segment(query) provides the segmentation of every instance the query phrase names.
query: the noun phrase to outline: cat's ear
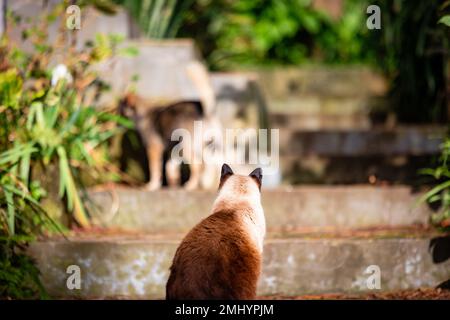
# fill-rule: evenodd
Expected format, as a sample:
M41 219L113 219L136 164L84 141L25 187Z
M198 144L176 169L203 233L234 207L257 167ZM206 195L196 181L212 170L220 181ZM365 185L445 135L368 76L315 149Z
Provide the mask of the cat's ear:
M233 171L232 171L231 167L224 163L221 170L221 174L219 188L220 189L225 182L228 177L232 175L233 175Z
M260 168L258 168L254 170L249 174L250 177L254 179L257 184L259 188L260 189L261 189L262 181L262 177L263 177L262 173L262 169Z

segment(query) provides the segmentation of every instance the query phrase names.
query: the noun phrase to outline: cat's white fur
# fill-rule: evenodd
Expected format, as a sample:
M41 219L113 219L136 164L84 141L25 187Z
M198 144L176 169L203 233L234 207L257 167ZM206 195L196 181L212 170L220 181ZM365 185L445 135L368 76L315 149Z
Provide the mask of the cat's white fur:
M261 203L261 195L257 184L251 177L239 175L231 175L225 182L221 188L217 197L213 205L212 212L217 211L225 207L238 205L240 203L245 202L251 210L245 210L242 215L242 220L243 226L253 240L255 245L262 254L263 250L263 244L266 231L266 225L264 213Z

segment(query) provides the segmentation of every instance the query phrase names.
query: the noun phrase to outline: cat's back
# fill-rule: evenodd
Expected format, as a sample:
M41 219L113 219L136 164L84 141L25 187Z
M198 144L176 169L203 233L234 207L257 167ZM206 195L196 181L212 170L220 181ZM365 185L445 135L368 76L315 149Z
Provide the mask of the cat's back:
M226 208L216 211L202 221L187 234L176 252L171 270L171 274L167 286L167 299L252 299L256 290L255 283L260 271L261 255L247 231L243 221L246 207L240 209Z
M265 220L260 198L260 191L262 176L261 168L255 169L249 176L235 175L229 166L224 164L222 169L218 195L213 205L212 214L200 222L186 235L175 254L166 288L166 299L253 299L256 295L256 289L261 267L263 247L263 241L265 233Z

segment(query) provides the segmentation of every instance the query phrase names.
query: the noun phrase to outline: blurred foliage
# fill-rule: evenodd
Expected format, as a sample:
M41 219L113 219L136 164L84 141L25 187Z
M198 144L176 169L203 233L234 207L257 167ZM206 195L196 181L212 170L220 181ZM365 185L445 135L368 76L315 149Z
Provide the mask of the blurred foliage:
M84 227L89 226L89 221L80 197L75 180L81 170L89 168L89 172L100 174L107 164L106 154L99 146L119 131L119 126L115 123L127 121L118 116L95 109L92 105L99 96L104 87L90 66L111 56L121 39L116 36L97 36L96 40L85 51L79 52L70 47L65 53L47 44L45 35L48 29L44 28L29 28L26 38L33 43L35 50L28 54L15 47L5 38L0 46L2 71L0 75L1 105L0 124L0 156L2 192L6 200L6 210L2 210L0 218L7 222L7 234L14 235L16 199L40 200L32 197L30 188L35 185L39 186L39 181L31 181L31 175L34 165L41 164L45 169L53 165L58 168L59 188L59 195L66 203L68 212L72 213L77 223ZM53 54L58 54L58 59L63 60L61 79L52 85L50 62ZM53 13L64 9L64 6L56 6Z
M431 221L434 226L444 231L450 231L450 137L447 137L441 147L441 154L439 158L438 166L434 168L429 168L421 170L422 174L430 176L434 179L437 185L425 194L420 200L422 202L426 201L432 205L438 204L438 211L431 216Z
M132 127L131 122L106 110L99 110L93 106L109 86L98 78L93 66L119 54L136 55L136 48L118 46L124 38L116 35L97 35L94 41L87 43L84 50L77 52L63 25L59 28L60 32L55 42L49 43L47 26L55 21L55 17L63 15L69 2L65 1L39 15L36 20L27 19L27 28L21 30L22 41L31 43L34 50L30 52L21 50L4 34L0 41L0 298L15 299L44 298L48 297L39 279L39 272L33 260L26 253L26 245L42 233L60 232L65 228L52 220L41 205L41 201L48 196L47 188L56 184L59 188L58 195L65 204L66 211L71 217L71 221L82 227L89 227L90 221L81 198L83 192L80 179L81 173L91 176L96 181L117 179L121 172L109 163L107 141L125 127ZM91 5L105 13L114 13L113 7L107 8L109 1L84 1L76 3L83 6ZM23 19L8 11L8 27L21 28Z
M422 46L417 47L416 55L418 59L422 58L425 65L425 72L428 82L427 81L426 93L434 99L435 104L433 107L431 117L436 116L436 113L441 113L450 112L444 107L449 103L445 97L450 75L446 74L448 69L450 41L450 0L443 3L436 1L435 5L433 9L437 10L437 16L440 17L437 23L438 27L430 26L429 36L432 39L427 39L427 35L422 35ZM426 201L432 206L438 205L438 211L431 216L431 223L439 229L446 232L450 232L450 135L448 135L441 146L441 154L438 160L438 165L433 168L428 168L421 170L422 174L430 176L434 179L436 186L426 193L420 200ZM397 87L394 87L394 92L400 95L405 90L422 90L424 89L407 80L403 77L397 74ZM441 55L442 57L439 65L435 68L430 67L432 58L436 58L435 55ZM440 100L439 95L441 95L442 106L439 105ZM431 44L424 44L428 40ZM441 79L441 83L435 83ZM433 18L435 17L432 12L431 14Z
M361 63L370 65L384 72L391 84L390 102L400 122L411 123L448 121L446 91L449 44L449 0L412 1L408 0L343 0L342 15L334 17L315 6L313 0L195 0L183 1L183 7L175 1L164 0L116 1L128 8L147 37L159 38L176 36L194 38L211 68L216 70L269 65L297 65L306 63L349 64ZM370 30L366 27L367 5L378 5L381 9L382 26L380 30Z
M228 69L245 66L280 64L297 65L305 62L334 64L365 63L382 70L390 80L392 109L396 112L400 121L409 123L446 121L448 119L446 107L446 95L447 69L449 46L449 32L446 25L449 21L449 1L435 0L422 1L390 0L369 1L365 0L344 0L342 15L335 19L315 7L312 0L268 0L262 1L244 0L240 1L222 0L197 0L189 10L178 35L195 38L202 52L213 69ZM367 15L366 10L369 4L377 5L381 8L382 30L369 30L366 26Z
M348 0L344 2L343 14L339 19L335 19L314 7L311 0L268 0L262 1L244 0L240 1L222 0L213 1L207 0L197 0L189 10L178 35L195 38L203 53L214 69L223 69L246 65L287 64L297 64L309 61L329 63L346 63L367 62L374 58L374 52L364 45L369 31L365 26L365 5L366 1Z
M46 292L39 279L39 271L32 258L25 254L26 244L30 239L22 237L14 237L6 239L0 238L0 297L11 299L48 299L49 297Z
M113 0L117 3L125 7L138 24L143 35L149 38L161 39L166 38L171 38L175 37L180 27L187 9L195 0Z
M391 82L391 98L392 106L401 122L415 123L420 122L444 122L448 120L446 90L448 79L448 68L450 41L450 31L445 24L446 18L450 10L450 1L435 0L419 1L395 0L372 1L381 7L382 30L372 32L368 46L377 53L377 64L388 76Z
M442 16L439 20L438 23L441 23L449 27L450 27L450 15L446 15Z
M23 51L4 34L0 41L0 297L17 298L46 297L45 292L39 281L38 272L33 262L25 253L25 245L36 236L48 232L62 231L62 226L53 221L41 205L41 201L48 196L47 187L58 186L58 194L73 222L82 227L90 227L89 217L82 200L81 173L103 180L117 179L120 172L109 163L107 141L126 127L132 127L131 122L107 110L99 110L94 106L108 86L99 79L93 66L119 54L135 54L135 48L119 48L122 37L111 35L99 35L82 50L76 50L73 42L68 39L68 31L62 26L54 42L50 43L48 37L48 22L53 21L52 17L63 15L68 2L60 2L22 33L22 40L31 44L35 50ZM19 28L21 19L8 11L8 26ZM61 18L61 25L66 21Z

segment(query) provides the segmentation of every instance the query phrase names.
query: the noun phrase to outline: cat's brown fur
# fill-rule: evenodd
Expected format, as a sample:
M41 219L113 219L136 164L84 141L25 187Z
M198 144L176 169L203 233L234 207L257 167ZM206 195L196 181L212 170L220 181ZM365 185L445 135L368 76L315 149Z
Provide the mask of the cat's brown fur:
M263 212L259 200L259 188L262 177L260 169L255 170L250 176L244 176L234 175L228 166L224 165L222 172L221 185L219 195L214 205L212 214L203 220L188 233L177 250L173 262L169 279L166 288L166 299L255 299L257 282L261 270L262 256L262 242L265 231L265 224Z

